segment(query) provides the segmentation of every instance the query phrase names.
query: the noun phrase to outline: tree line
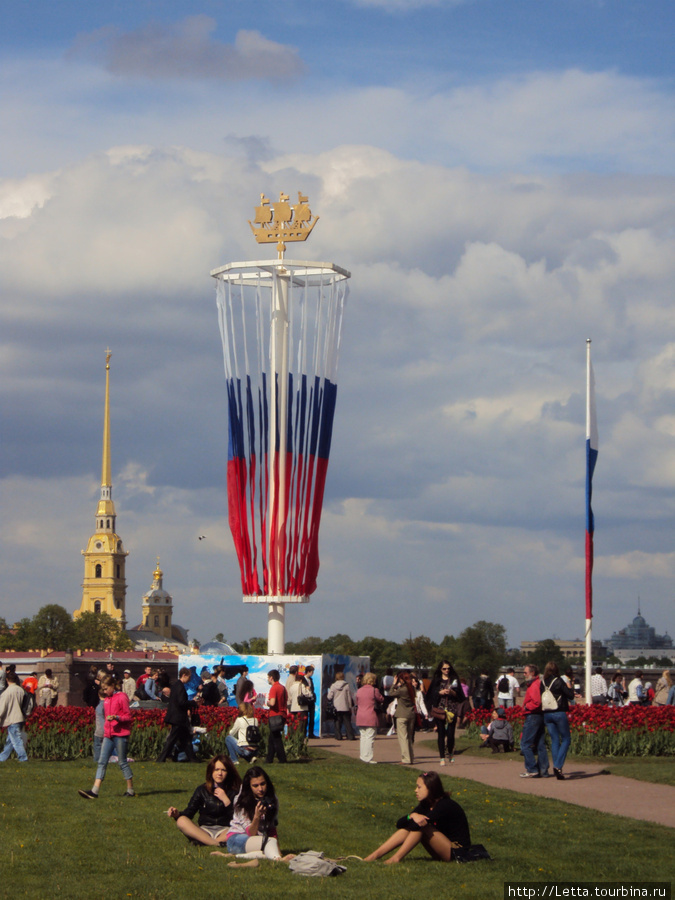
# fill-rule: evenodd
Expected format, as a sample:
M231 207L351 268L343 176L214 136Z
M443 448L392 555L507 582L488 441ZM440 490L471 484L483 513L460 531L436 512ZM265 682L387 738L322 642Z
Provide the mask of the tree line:
M134 650L134 643L113 617L106 613L84 612L75 620L66 609L56 604L50 604L43 607L31 618L23 618L17 623L15 628L10 628L4 619L0 617L0 650L14 650L19 651L52 649L57 650L76 649L101 650Z
M433 670L442 659L449 659L462 676L471 679L482 673L495 677L502 667L523 665L526 661L533 662L541 669L551 660L564 669L571 664L552 638L539 642L532 653L525 654L518 650L507 650L505 626L482 620L460 632L459 636L446 635L438 642L423 634L397 642L374 636L367 636L360 640L354 640L348 635L340 633L324 638L309 636L299 641L286 643L286 654L304 656L328 654L370 657L371 670L379 674L404 663L418 670ZM75 620L62 605L51 604L41 608L32 618L22 618L12 630L0 617L0 650L45 650L50 649L133 650L134 643L116 620L106 613L85 612ZM267 638L253 637L241 642L230 642L236 653L247 655L267 655ZM224 640L223 633L215 635L216 640Z

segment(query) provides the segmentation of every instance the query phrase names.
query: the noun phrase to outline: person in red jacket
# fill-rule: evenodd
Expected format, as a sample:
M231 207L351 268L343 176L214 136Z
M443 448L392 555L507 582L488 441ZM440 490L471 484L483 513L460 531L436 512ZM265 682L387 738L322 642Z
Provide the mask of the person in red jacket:
M280 675L278 670L274 669L268 672L268 681L270 688L267 699L267 703L270 713L270 727L266 760L266 764L271 764L276 754L279 763L287 763L284 745L284 727L287 714L288 697L286 689L280 682Z
M523 708L525 715L525 719L521 733L521 749L524 759L526 772L521 773L521 777L549 777L548 770L548 758L545 737L546 732L541 698L542 688L537 665L529 664L524 667L524 672L526 679L526 690Z
M91 789L77 791L83 798L93 800L98 798L100 787L105 775L110 756L116 751L120 768L126 781L126 790L123 797L134 797L133 775L127 759L127 745L132 723L129 701L125 693L117 689L116 682L109 676L104 676L101 681L102 689L105 695L104 704L105 721L104 736L99 757L95 780Z

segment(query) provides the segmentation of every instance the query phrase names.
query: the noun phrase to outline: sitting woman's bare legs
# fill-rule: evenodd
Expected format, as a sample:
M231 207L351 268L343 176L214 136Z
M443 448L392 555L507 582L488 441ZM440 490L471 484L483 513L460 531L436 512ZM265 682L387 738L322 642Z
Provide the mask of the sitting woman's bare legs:
M176 821L177 828L189 838L195 840L204 845L211 846L220 846L220 840L212 838L210 834L194 823L186 816L180 816ZM222 838L228 829L223 829Z
M405 829L398 829L390 838L368 856L364 858L364 861L374 861L380 858L403 844L406 838L411 833Z
M421 842L429 854L435 859L442 861L451 861L452 847L450 840L431 826L427 827L419 831L409 831L405 829L399 829L384 843L372 853L363 859L366 861L374 861L384 856L393 850L397 850L384 864L395 864L401 861Z
M425 848L433 858L443 861L450 862L452 854L452 846L450 840L440 832L430 827L424 829L422 842Z

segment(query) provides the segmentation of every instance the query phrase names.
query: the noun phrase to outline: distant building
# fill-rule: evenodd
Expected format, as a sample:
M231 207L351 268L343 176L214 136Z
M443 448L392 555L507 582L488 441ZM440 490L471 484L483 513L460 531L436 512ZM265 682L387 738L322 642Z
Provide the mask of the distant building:
M84 557L84 574L82 602L80 608L73 613L77 619L83 612L107 613L117 621L124 630L126 626L125 603L126 594L125 563L127 553L116 530L116 513L112 497L110 439L109 380L111 354L109 349L106 353L106 369L101 490L95 520L95 532L89 539L86 550L81 551Z
M642 616L638 604L638 614L629 625L615 633L606 641L609 652L621 658L636 658L641 655L647 656L668 657L672 654L673 640L667 633L663 635L657 635L654 627L649 626ZM617 651L632 651L627 657L624 652L620 653Z
M142 604L142 620L140 624L128 630L127 634L134 641L136 649L171 649L175 652L185 652L188 648L188 631L183 627L173 624L172 619L173 608L172 597L163 587L163 573L159 566L158 557L151 588L143 597Z
M579 639L571 640L567 640L553 639L555 644L560 648L564 656L573 659L579 659L583 660L585 656L585 642ZM607 648L599 641L592 641L591 650L593 660L605 659L607 653ZM528 654L534 652L537 648L539 641L523 641L520 645L521 652Z

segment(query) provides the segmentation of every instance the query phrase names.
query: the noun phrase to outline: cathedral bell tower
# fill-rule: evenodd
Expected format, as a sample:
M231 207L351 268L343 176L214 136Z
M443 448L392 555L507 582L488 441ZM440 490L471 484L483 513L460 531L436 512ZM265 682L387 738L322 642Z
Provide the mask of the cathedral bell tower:
M172 597L163 587L163 573L159 565L159 556L156 568L153 574L153 581L151 589L144 595L142 603L142 623L141 628L155 633L169 640L173 638L172 621Z
M75 619L84 612L107 613L120 623L122 629L126 629L125 601L126 595L125 562L127 554L120 539L115 530L116 513L112 498L110 444L109 377L111 352L106 350L106 371L101 490L95 519L95 532L88 541L87 549L82 551L84 558L84 574L82 603L80 609L74 612Z

